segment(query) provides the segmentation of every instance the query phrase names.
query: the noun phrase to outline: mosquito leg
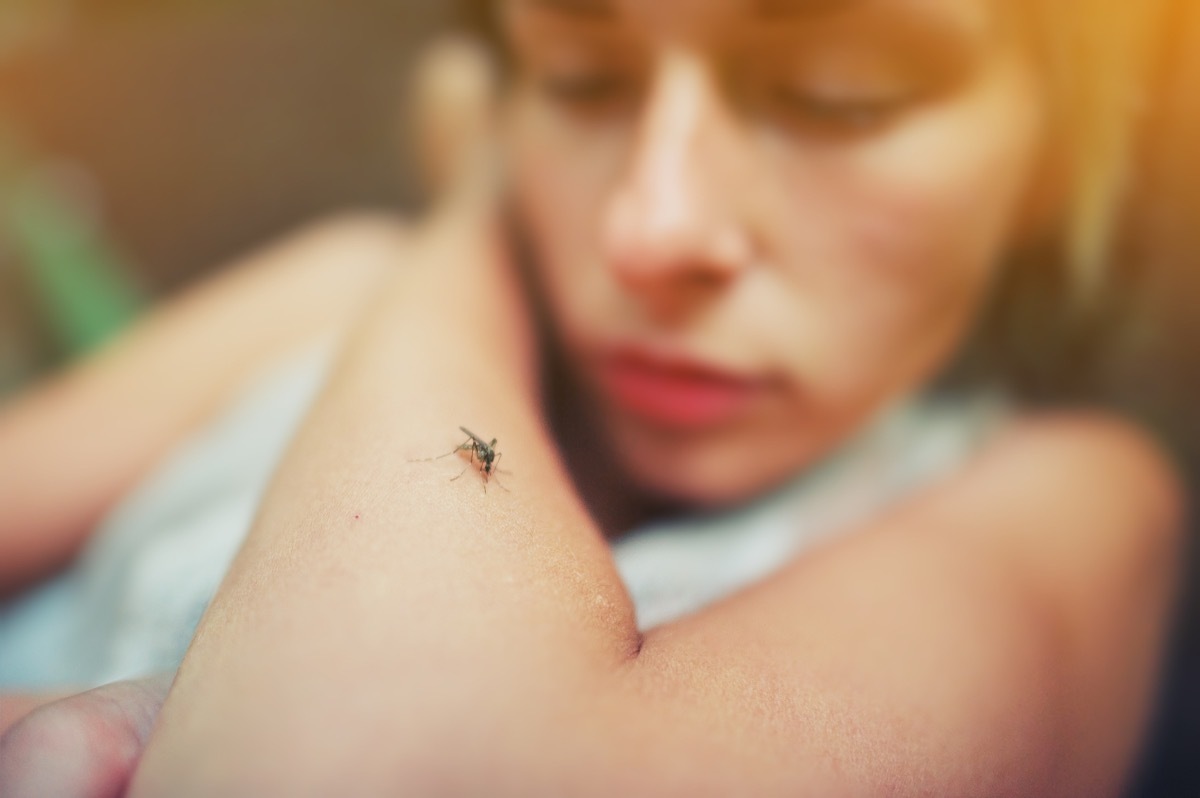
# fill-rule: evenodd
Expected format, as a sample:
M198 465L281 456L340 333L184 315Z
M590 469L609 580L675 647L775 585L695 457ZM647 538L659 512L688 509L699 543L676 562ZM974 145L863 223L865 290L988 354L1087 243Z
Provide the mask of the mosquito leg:
M507 492L510 492L508 488L498 479L498 474L501 472L497 465L502 457L502 453L497 453L490 470L490 478L496 479L498 485ZM511 473L506 471L505 471L505 473Z
M411 459L406 462L410 463L425 462L435 462L436 460L451 456L458 453L459 449L456 449L441 455L429 458Z
M469 468L469 466L465 468L464 468L462 472L460 472L460 474L455 477L451 478L450 481L455 481L462 477L466 472Z

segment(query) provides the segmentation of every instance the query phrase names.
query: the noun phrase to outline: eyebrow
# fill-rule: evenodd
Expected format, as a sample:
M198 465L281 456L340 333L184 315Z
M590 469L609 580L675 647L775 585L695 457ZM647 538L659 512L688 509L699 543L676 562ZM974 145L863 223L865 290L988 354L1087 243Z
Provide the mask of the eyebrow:
M897 0L888 3L883 0L752 0L753 8L761 17L773 20L790 18L814 17L866 7L886 16L891 37L896 40L907 39L919 48L928 48L932 56L936 50L961 51L967 42L977 40L982 30L948 11L948 3L939 4L919 3Z
M818 14L843 9L860 1L858 0L754 0L753 7L760 16L769 17L783 17Z
M562 13L601 19L609 19L616 16L616 12L610 0L522 0L527 4Z
M744 0L745 7L761 19L776 21L798 18L810 18L849 10L866 5L882 5L868 0ZM621 15L615 0L513 0L514 5L524 5L558 13L606 23L613 21ZM924 9L920 16L938 17L931 9ZM930 26L937 29L947 27L944 22ZM884 7L895 4L883 3Z
M782 17L817 14L844 8L858 2L860 0L753 0L751 6L758 15L766 17ZM605 19L617 16L612 0L523 0L528 4L563 13Z

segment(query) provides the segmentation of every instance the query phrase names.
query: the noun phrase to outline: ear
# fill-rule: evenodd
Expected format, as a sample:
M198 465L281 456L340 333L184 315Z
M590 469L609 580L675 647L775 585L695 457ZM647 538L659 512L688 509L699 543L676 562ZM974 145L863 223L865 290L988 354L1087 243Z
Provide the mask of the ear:
M488 51L480 44L466 37L454 36L435 42L422 57L415 76L410 121L414 128L419 168L436 201L444 210L480 196L490 196L496 184L499 170L499 153L497 145L497 109L498 77Z

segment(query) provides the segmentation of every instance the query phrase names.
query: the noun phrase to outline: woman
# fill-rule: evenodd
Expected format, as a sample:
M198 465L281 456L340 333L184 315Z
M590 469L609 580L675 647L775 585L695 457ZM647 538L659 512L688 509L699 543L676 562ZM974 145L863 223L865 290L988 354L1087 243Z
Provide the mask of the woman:
M501 243L478 79L460 59L440 71L427 131L447 194L441 213L414 234L326 231L298 251L372 245L371 265L402 257L404 266L335 293L372 299L269 486L250 535L208 609L172 687L131 787L130 795L517 794L1109 795L1119 792L1147 714L1171 592L1181 504L1170 469L1142 435L1117 419L1083 411L979 416L956 404L954 452L920 468L909 452L936 429L902 408L953 364L1017 253L1049 237L1063 244L1064 315L1086 306L1100 279L1128 141L1123 109L1149 5L999 3L986 0L811 2L508 0L497 7L514 72L505 110L512 204L532 265L528 291ZM82 781L120 788L143 747L162 689L120 687L117 700L82 697L31 716L5 742L9 783L32 791L47 738L90 722ZM83 517L95 518L170 434L134 451L50 537L61 559ZM801 542L790 483L834 458L805 493L844 492L819 546ZM278 339L263 335L203 384L208 395L279 348ZM608 542L658 516L700 511L723 512L724 527L667 527ZM786 535L756 531L755 513L783 505ZM156 351L150 340L128 344L115 372ZM348 298L325 316L335 327L359 308ZM566 365L549 380L544 401L538 380L557 356ZM882 446L895 411L906 434ZM22 571L54 560L46 542ZM158 429L188 425L178 409Z

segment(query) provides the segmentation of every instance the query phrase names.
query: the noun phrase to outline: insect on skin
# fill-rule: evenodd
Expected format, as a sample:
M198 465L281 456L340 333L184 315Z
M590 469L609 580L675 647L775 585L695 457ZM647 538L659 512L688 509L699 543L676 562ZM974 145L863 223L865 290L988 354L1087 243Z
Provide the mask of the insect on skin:
M488 481L495 475L498 470L497 465L502 455L495 449L498 440L494 438L489 442L464 427L460 426L459 429L468 436L467 440L451 451L434 459L439 459L456 454L461 451L468 451L472 459L479 462L479 472L483 476L485 493ZM458 480L465 472L465 470L450 481ZM503 488L505 487L497 480L498 484Z

